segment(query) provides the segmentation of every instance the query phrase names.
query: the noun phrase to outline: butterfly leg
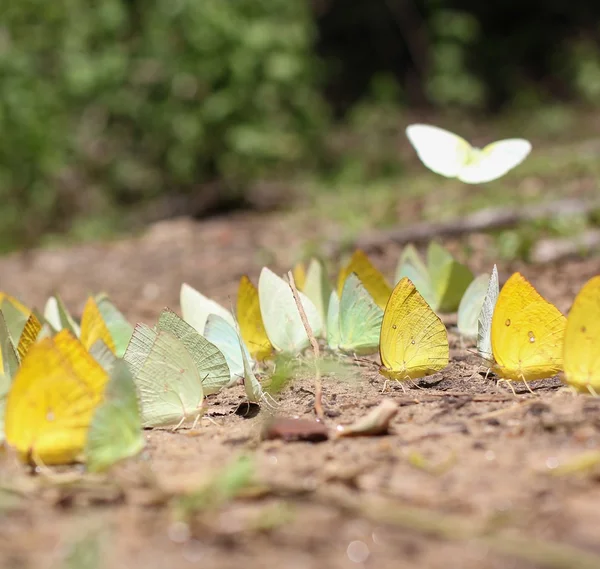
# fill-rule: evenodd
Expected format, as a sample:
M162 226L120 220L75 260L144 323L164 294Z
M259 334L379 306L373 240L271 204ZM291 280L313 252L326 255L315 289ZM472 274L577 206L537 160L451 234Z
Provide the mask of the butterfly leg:
M589 384L587 386L588 391L593 397L597 397L599 396L595 389Z
M515 390L512 384L512 382L504 378L500 378L497 382L497 384L495 385L499 386L501 382L502 383L506 383L509 386L512 391L513 395L515 396L517 395Z
M528 390L531 394L535 395L534 391L531 388L528 383L525 379L522 373L520 377L520 378L523 382Z
M197 426L198 423L201 416L201 414L197 414L192 425L191 429L194 430Z
M183 424L185 421L185 417L186 416L182 417L180 421L177 425L172 428L172 432L174 432L178 430Z

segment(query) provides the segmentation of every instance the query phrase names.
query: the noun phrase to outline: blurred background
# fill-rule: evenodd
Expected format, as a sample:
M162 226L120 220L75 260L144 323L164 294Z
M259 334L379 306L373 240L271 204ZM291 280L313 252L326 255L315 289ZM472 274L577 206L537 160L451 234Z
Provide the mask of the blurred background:
M198 217L247 208L266 210L300 204L324 218L334 217L355 233L367 227L392 225L404 216L431 219L509 200L592 195L600 177L600 130L600 3L583 0L351 0L55 0L24 0L4 3L0 28L0 251L7 251L63 241L105 238L142 228L149 222L184 214ZM404 138L405 125L417 121L433 122L482 144L507 136L523 136L533 141L534 153L516 172L479 190L440 178L419 164ZM444 199L417 200L437 189ZM413 209L403 207L409 197L418 201Z

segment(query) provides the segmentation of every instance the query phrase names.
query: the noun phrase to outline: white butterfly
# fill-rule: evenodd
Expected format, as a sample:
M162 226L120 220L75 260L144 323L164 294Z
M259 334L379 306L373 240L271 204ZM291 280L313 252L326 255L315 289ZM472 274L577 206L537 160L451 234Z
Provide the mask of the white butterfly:
M477 184L491 181L501 177L521 163L531 151L531 143L524 139L506 139L489 144L482 149L475 148L459 136L441 128L429 125L419 124L414 124L407 127L406 132L408 138L423 163L432 171L449 178L457 178L464 183Z
M491 329L492 319L495 307L499 294L499 281L497 267L494 265L488 284L487 291L484 298L478 320L477 351L481 357L489 361L493 361L491 338Z

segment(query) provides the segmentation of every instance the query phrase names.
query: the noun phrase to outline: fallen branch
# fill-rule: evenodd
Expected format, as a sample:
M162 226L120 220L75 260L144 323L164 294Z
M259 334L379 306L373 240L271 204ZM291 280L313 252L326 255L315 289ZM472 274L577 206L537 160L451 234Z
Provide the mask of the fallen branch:
M545 239L541 240L533 246L530 255L530 261L534 263L549 263L568 258L587 254L593 250L600 247L600 230L590 230L578 235L568 238Z
M315 361L315 402L314 404L315 412L319 420L323 421L325 417L324 411L322 405L322 384L319 364L320 356L320 349L311 327L300 299L292 271L288 271L288 276L289 284L294 297L295 302L307 335L311 344L313 350Z
M484 209L463 217L444 222L423 222L405 227L386 230L373 231L357 239L353 245L366 251L376 250L389 243L405 244L411 242L425 242L437 237L451 237L465 234L512 227L521 223L531 222L553 217L569 215L588 214L600 208L600 200L585 201L577 199L565 199L553 202L525 207L497 207ZM332 254L339 253L340 243L332 246Z

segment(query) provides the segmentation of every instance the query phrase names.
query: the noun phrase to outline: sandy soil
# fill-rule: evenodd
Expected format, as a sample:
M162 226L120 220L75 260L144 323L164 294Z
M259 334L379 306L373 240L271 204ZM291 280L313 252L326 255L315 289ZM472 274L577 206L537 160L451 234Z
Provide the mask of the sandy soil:
M600 451L600 402L589 397L574 397L557 378L532 383L535 396L517 385L517 395L496 386L474 354L450 332L452 362L447 369L404 391L396 384L386 386L374 367L358 367L359 380L324 377L324 404L330 428L353 421L388 396L400 405L388 436L329 440L321 443L260 441L266 411L246 416L235 412L244 399L242 389L237 387L211 399L208 413L195 431L146 431L147 448L139 458L119 466L105 479L80 478L78 469L54 474L54 482L26 471L9 452L0 457L0 567L15 568L76 567L160 568L164 567L330 569L360 566L378 568L470 568L600 567L600 547L596 530L600 523L600 486L595 468L567 470L591 452ZM297 235L311 229L293 227L285 217L242 215L195 224L184 220L162 223L135 240L52 251L33 251L0 259L0 289L17 294L27 303L38 306L57 289L75 312L82 308L87 292L107 291L132 320L151 322L165 305L178 310L179 286L183 280L228 305L243 272L255 279L264 263L282 270L300 256L303 244ZM503 278L520 268L544 295L566 312L581 284L600 271L600 260L592 259L539 267L516 265L499 267ZM233 500L206 500L183 516L181 496L203 489L242 453L253 457L253 479ZM313 377L304 372L278 395L281 413L311 418L314 399ZM474 270L489 270L485 237L472 235L470 264ZM392 245L372 260L391 275L399 252Z

